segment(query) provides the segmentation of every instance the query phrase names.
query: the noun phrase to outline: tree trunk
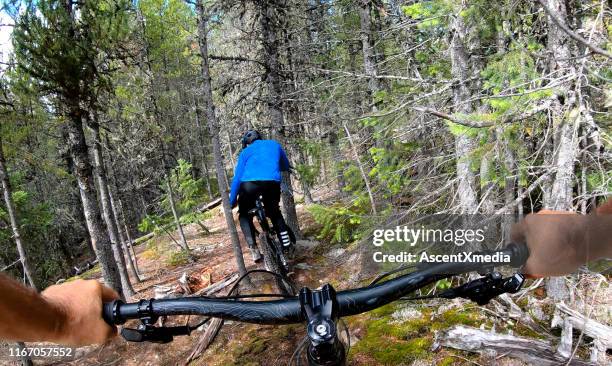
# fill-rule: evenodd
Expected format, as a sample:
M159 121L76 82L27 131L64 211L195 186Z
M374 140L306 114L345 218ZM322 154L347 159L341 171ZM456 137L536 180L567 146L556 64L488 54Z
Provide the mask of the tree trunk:
M556 98L551 107L551 114L553 129L553 139L552 168L555 169L550 190L544 203L545 208L553 210L572 210L574 163L577 156L579 138L577 133L580 119L578 113L567 113L576 109L576 95L572 85L567 83L559 86L559 94L564 96L563 101ZM569 37L556 23L549 14L547 18L548 31L547 36L547 49L549 53L549 72L558 73L564 75L575 73L570 47L572 43ZM547 292L554 300L559 301L569 297L569 291L562 276L548 279L547 286ZM559 0L547 0L547 6L552 15L562 20L567 25L568 14L565 1Z
M111 206L113 216L115 223L116 228L118 232L119 238L122 248L123 253L127 256L128 261L127 262L128 268L137 282L142 282L137 265L137 259L134 252L133 253L133 247L128 239L125 232L122 230L122 226L120 218L120 214L112 191L109 186L109 198ZM130 246L132 249L130 252Z
M234 220L228 194L227 185L225 178L217 121L213 99L208 55L207 30L208 15L206 14L201 0L196 0L196 8L198 15L198 34L201 58L202 86L202 94L206 107L206 113L209 135L211 139L220 194L222 199L224 214L232 243L239 274L242 276L246 274L246 269L241 246Z
M372 0L359 0L360 33L360 37L362 48L364 67L364 71L368 79L368 89L370 96L370 104L375 93L381 89L376 62L376 54L374 44L374 38L372 28L372 21L371 17L372 7Z
M115 173L113 156L109 152L109 162L108 171L110 174L110 179L113 189L109 187L109 195L111 206L115 220L117 230L119 233L123 248L124 253L126 253L128 258L128 264L134 278L137 282L141 282L142 280L140 276L137 259L129 233L128 227L127 227L123 205L121 198L113 195L113 190L119 194L119 189ZM105 142L107 148L111 148L107 134Z
M285 131L285 122L283 110L283 100L279 59L278 43L275 26L276 22L276 11L274 4L270 4L268 0L259 2L260 21L262 30L262 36L266 67L268 72L266 80L269 94L268 99L268 107L272 124L274 128L273 133L273 138L277 139L285 148L288 145ZM289 172L282 172L282 183L284 187L281 194L283 213L286 223L291 229L297 238L301 240L301 233L293 196L292 184Z
M234 152L232 146L232 142L231 137L229 131L226 131L228 144L228 152L231 164L232 170L235 169L236 163L234 157Z
M34 365L31 358L27 354L19 357L21 365L24 366L32 366ZM28 351L24 342L17 342L16 344L18 349L20 353L22 352L27 353Z
M204 130L201 126L200 121L200 110L198 106L195 96L193 100L195 111L195 121L196 125L197 133L201 147L201 159L202 167L204 174L205 182L209 198L213 199L213 195L210 180L210 175L207 163L208 153L205 147L206 146L206 142Z
M116 263L117 264L122 285L124 298L129 299L135 294L131 284L127 270L123 251L121 245L116 224L114 220L110 199L108 184L102 155L99 126L95 116L89 125L92 132L93 142L93 153L95 168L95 173L98 183L99 193L102 213L107 229Z
M504 206L512 206L506 212L502 220L502 230L504 242L509 242L511 228L516 219L515 214L517 210L514 204L514 201L517 196L516 187L517 189L518 173L515 155L509 145L509 137L505 135L504 128L498 126L496 131L497 139L501 144L499 160L502 160L506 173L504 184Z
M9 180L8 172L4 155L2 142L2 138L0 135L0 179L3 191L4 200L6 205L7 211L12 229L13 235L24 273L31 287L35 290L37 290L36 282L30 268L24 245L21 239L20 229L12 197L12 192Z
M481 195L481 199L479 204L481 212L488 215L495 213L495 202L494 198L497 194L495 184L490 178L491 174L490 170L491 168L491 161L493 158L493 151L488 151L483 153L481 158L479 180L480 178Z
M18 223L12 198L12 191L10 185L3 149L1 135L0 138L0 179L2 186L4 198L13 232L13 236L15 241L24 273L31 287L37 291L37 287L35 283L34 278L30 269L29 264L23 243L22 242ZM31 366L34 364L28 355L20 357L21 366ZM23 352L27 351L26 346L24 342L17 342L16 345L19 351Z
M456 112L468 114L473 112L473 107L470 101L471 93L469 85L470 70L469 57L464 43L467 36L467 28L459 11L458 11L453 20L453 34L451 42L451 73L456 82L453 88L453 100L456 107ZM459 209L461 213L474 213L477 206L477 200L476 177L470 165L470 156L476 146L475 141L470 137L465 134L461 134L455 137L455 148L456 170L458 184L457 188L459 201Z
M168 192L168 197L171 209L177 230L178 230L181 242L180 243L180 247L188 254L191 252L188 246L186 238L184 233L183 228L180 222L180 218L176 208L174 193L171 182L171 174L166 173L164 177L166 181L166 185Z
M69 205L75 207L74 214L76 216L76 220L81 225L84 230L85 236L84 241L86 242L90 257L96 255L89 232L88 233L86 221L82 207L79 190L78 182L75 180L70 180L71 190ZM74 164L68 146L68 133L65 125L59 126L60 138L60 143L58 147L58 153L62 161L62 165L66 171L74 175Z
M350 131L345 123L343 125L345 131L351 147L355 156L361 174L365 184L368 195L371 205L372 213L376 215L377 211L376 206L371 187L369 181L368 176L365 171L357 150L354 144Z
M558 99L553 103L552 110L553 132L553 168L556 169L552 181L551 191L544 208L555 210L570 210L572 206L572 192L574 173L574 162L577 156L579 138L577 133L579 122L579 113L567 113L575 108L576 96L572 85L565 84L560 87L564 96L563 103ZM576 72L573 64L571 51L570 47L572 43L569 37L555 22L548 14L547 19L548 30L547 47L550 56L549 65L549 71L565 74L571 74ZM567 23L567 15L566 2L561 0L548 0L547 5L553 15Z
M122 286L118 267L115 261L110 241L108 237L105 233L105 226L102 220L96 194L92 169L89 158L83 127L83 112L78 105L73 105L69 112L67 125L68 137L68 143L74 164L74 174L79 186L82 204L87 226L97 258L101 266L103 278L108 286L112 288L120 294L123 294Z

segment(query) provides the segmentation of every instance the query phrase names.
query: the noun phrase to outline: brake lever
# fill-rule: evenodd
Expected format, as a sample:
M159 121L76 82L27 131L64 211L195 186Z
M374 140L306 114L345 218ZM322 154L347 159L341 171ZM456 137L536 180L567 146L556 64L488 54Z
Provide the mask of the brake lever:
M526 278L522 274L517 273L510 277L503 278L499 272L491 272L482 277L457 287L449 289L440 293L437 297L450 299L459 297L471 300L480 305L485 305L489 303L491 299L505 293L515 293L520 290Z
M134 342L148 342L165 344L173 341L174 336L186 335L190 335L191 329L189 326L163 327L156 327L149 325L141 324L137 329L129 328L122 328L121 333L122 337L127 341Z

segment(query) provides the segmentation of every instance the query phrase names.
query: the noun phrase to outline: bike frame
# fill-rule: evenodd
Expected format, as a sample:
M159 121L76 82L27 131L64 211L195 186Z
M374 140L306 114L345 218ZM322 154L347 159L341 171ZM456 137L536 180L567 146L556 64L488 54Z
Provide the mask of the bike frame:
M279 265L284 266L287 270L287 259L284 254L282 249L277 241L272 236L276 234L276 233L271 227L269 223L265 212L265 208L262 201L262 196L259 196L255 203L256 207L255 209L255 214L266 238L267 243L259 243L262 245L266 245L270 246L272 251L277 258L280 262Z

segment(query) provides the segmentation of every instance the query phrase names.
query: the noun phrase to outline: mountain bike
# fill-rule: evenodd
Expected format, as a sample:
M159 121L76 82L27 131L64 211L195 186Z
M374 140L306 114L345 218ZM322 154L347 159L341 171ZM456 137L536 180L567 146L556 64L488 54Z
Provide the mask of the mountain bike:
M256 207L250 210L249 214L256 217L262 230L259 234L258 238L263 257L266 270L277 274L280 276L274 276L278 287L285 294L296 294L291 280L288 278L288 274L292 272L291 266L287 256L293 254L294 244L289 248L285 248L281 245L276 237L276 233L269 223L265 212L265 208L263 204L263 197L259 196L255 203Z
M462 297L483 305L500 294L519 292L525 279L519 272L509 277L504 277L493 268L498 265L523 266L529 255L529 249L523 244L511 244L502 249L478 252L478 254L509 258L510 262L448 262L425 265L413 272L382 282L386 277L402 272L402 267L378 276L369 286L337 292L329 283L316 291L305 287L301 289L298 296L280 296L284 299L265 301L251 301L239 300L249 297L270 295L253 295L229 296L220 298L190 297L174 299L157 299L141 300L136 303L127 303L117 300L103 305L103 318L110 324L120 325L129 319L140 319L141 323L137 329L123 328L121 334L127 341L164 343L172 341L174 336L186 335L213 317L249 323L275 325L306 322L307 337L299 345L291 357L290 364L300 365L306 348L306 357L308 366L343 366L346 362L347 346L340 340L338 326L340 318L370 311L399 299L412 300L437 297L449 299ZM408 294L442 279L474 271L481 273L481 277L456 287L445 290L435 295L403 298ZM198 324L169 327L154 327L155 322L159 317L173 315L201 315L209 317ZM248 272L234 286L234 290L242 279L246 278Z

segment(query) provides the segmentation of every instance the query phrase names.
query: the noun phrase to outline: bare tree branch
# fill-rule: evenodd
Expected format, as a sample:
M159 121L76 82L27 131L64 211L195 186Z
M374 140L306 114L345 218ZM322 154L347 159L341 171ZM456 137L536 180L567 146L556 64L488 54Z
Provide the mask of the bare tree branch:
M213 55L209 55L209 58L215 60L227 61L242 62L247 62L256 63L260 65L264 65L263 63L257 60L251 59L246 58L238 56L229 56Z
M574 32L549 8L546 4L544 0L538 0L547 13L554 22L558 26L569 36L577 42L581 43L595 53L602 55L608 58L612 59L612 54L590 43L579 35Z
M440 118L448 120L454 123L474 128L480 128L491 127L497 124L495 121L487 122L476 121L454 115L450 115L427 107L413 107L414 110L434 115ZM552 99L546 99L530 110L524 113L517 115L508 114L507 117L503 116L500 118L499 123L514 123L528 118L549 108L552 101Z

